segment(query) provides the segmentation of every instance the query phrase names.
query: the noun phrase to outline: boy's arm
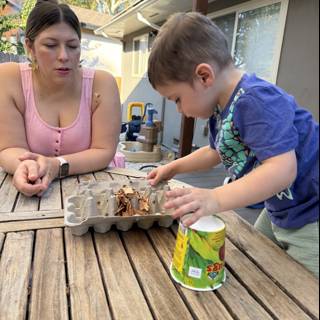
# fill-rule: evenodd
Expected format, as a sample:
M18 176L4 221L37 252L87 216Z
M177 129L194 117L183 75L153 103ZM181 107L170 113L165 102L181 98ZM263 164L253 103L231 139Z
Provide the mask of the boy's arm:
M175 189L166 193L168 200L164 207L168 209L174 209L173 218L178 218L187 215L183 218L183 222L186 226L190 226L203 216L234 209L246 206L263 201L271 197L287 188L292 184L296 177L297 171L297 164L294 150L268 159L258 167L242 178L231 183L214 189L186 188Z
M262 162L262 165L258 167L240 179L226 185L217 188L213 190L213 196L217 204L217 211L219 212L247 206L251 204L260 202L268 199L287 188L294 182L297 174L297 164L295 152L294 150L288 152L268 159Z
M177 174L209 169L215 166L221 162L218 152L210 147L211 146L207 146L199 149L189 155L159 167L153 170L148 174L147 178L151 185L155 185L164 180L169 180Z
M213 149L209 146L205 146L182 158L176 160L169 164L174 168L175 174L184 173L203 170L208 170L219 164L221 161L220 157L217 151Z

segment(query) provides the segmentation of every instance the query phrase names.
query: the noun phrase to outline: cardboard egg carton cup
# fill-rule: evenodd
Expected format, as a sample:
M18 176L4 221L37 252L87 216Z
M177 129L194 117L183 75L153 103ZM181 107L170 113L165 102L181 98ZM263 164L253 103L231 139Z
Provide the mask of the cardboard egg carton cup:
M165 201L165 192L170 190L169 184L165 183L160 184L155 187L151 187L146 180L137 180L126 183L117 182L113 181L109 182L86 182L80 184L75 195L67 196L64 212L65 225L71 228L72 234L80 236L84 234L88 231L89 227L93 227L96 232L103 233L109 231L113 224L118 230L125 231L129 230L135 222L141 229L148 229L156 222L163 227L169 227L173 221L169 211L162 208Z

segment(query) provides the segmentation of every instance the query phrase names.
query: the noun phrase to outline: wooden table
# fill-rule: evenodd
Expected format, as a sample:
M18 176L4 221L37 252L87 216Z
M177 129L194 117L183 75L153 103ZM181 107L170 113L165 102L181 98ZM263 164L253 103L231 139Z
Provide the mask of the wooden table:
M0 170L0 319L83 319L87 320L98 319L220 319L289 319L319 319L319 306L318 302L319 288L318 280L302 267L233 212L219 213L227 225L226 257L227 281L221 288L213 292L197 292L186 289L175 283L169 275L169 269L175 244L176 224L167 229L155 226L147 231L135 227L127 232L121 232L114 229L104 234L89 232L81 237L73 236L68 228L64 228L63 213L62 208L65 197L73 192L79 181L112 179L124 181L144 176L144 172L125 170L104 171L77 177L70 177L54 183L42 199L25 197L17 192L12 185L12 178Z

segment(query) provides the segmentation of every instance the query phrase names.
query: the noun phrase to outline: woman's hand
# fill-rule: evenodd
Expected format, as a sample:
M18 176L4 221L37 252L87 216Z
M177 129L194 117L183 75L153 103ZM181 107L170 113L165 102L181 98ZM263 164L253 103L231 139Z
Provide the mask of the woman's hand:
M41 197L45 190L47 190L51 182L58 176L59 168L59 162L56 158L46 157L38 154L27 152L19 157L19 160L22 161L20 165L16 171L14 175L15 179L14 180L16 188L27 196L31 196L36 194ZM34 191L39 190L38 193ZM21 167L21 170L17 170Z
M168 165L163 165L156 168L151 171L147 176L148 182L149 180L150 185L154 186L158 184L160 182L164 180L169 180L173 178L176 173L172 165L170 164L166 164Z
M20 163L15 172L13 176L13 184L16 188L20 192L27 196L32 196L37 194L41 194L45 189L45 187L42 183L39 173L39 165L36 161L32 160L25 160Z
M167 201L164 206L167 209L173 209L175 210L172 214L173 219L180 218L185 226L189 226L196 222L199 218L219 212L219 206L217 201L214 195L214 190L209 189L191 188L178 188L173 190L166 193Z

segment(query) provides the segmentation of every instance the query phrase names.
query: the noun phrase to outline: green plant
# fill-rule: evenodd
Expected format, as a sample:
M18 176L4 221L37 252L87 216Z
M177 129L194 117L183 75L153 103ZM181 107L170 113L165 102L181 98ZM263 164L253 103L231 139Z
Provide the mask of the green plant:
M0 15L0 51L7 53L16 53L19 55L24 55L25 53L23 44L19 38L17 43L13 43L6 39L4 36L5 33L12 30L17 29L19 34L25 30L27 18L30 12L34 6L37 0L25 0L22 8L20 12L15 14L5 15ZM3 10L6 5L6 0L0 0L0 11Z
M0 51L7 53L16 53L14 52L20 53L22 48L22 52L23 50L23 46L18 43L12 43L5 38L4 34L9 31L15 29L19 27L19 14L14 14L10 15L1 15L0 18ZM6 1L4 0L0 0L0 10L2 11L6 5Z
M80 7L87 9L91 9L93 10L95 9L97 5L97 1L95 0L62 0L61 2L71 5L77 6Z
M20 20L21 18L20 27L23 30L25 30L26 26L27 19L29 15L29 14L35 5L36 4L36 0L26 0L23 2L23 6L20 13Z
M61 2L71 5L93 10L97 10L97 11L106 13L110 15L112 15L115 13L114 10L116 6L118 6L119 3L130 2L129 0L61 0Z

